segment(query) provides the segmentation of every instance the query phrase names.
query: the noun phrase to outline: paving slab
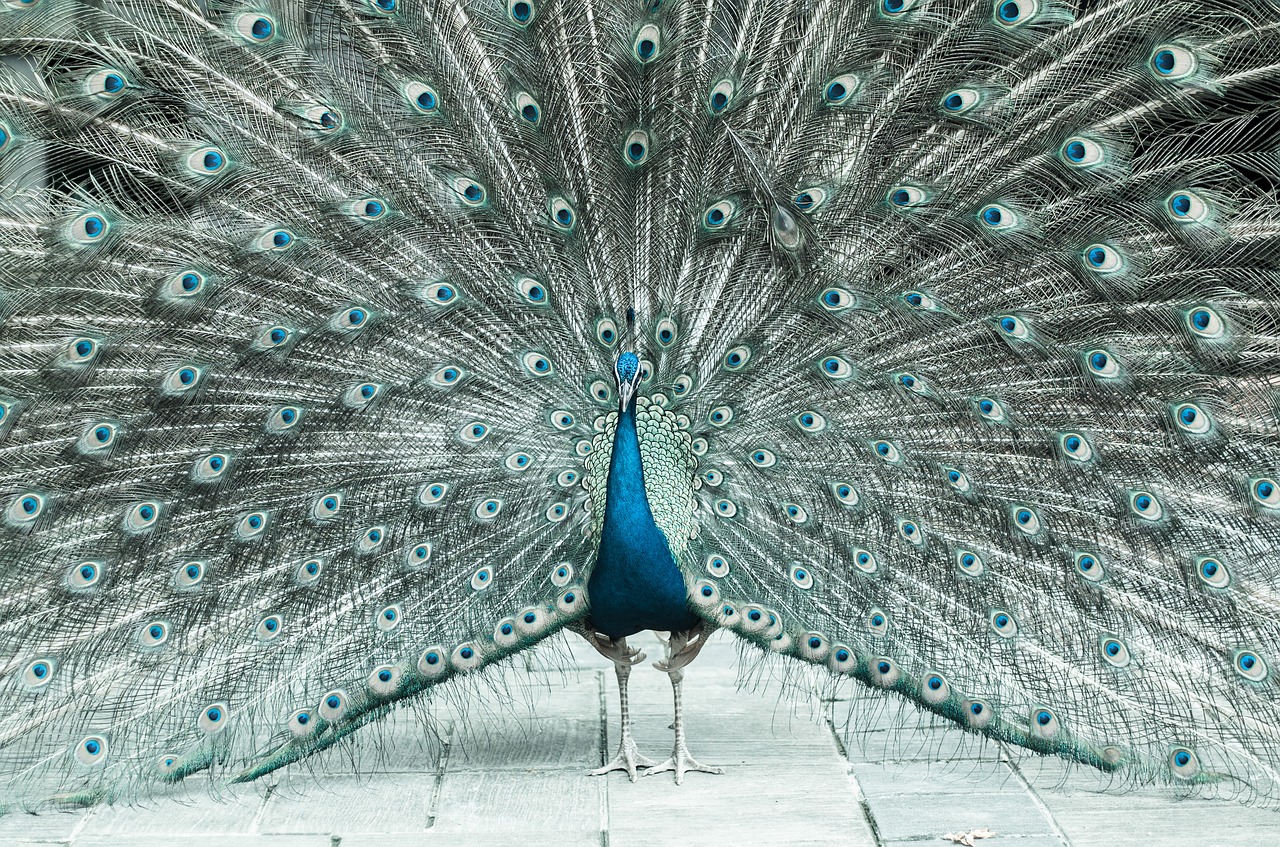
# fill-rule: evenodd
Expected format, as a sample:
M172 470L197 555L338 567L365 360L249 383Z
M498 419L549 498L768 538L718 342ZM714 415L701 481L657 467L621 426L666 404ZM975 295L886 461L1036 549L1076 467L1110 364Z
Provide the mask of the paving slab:
M589 778L585 772L614 754L620 721L613 665L576 639L517 658L491 679L483 677L416 708L405 708L332 749L258 783L213 791L207 781L138 804L0 817L0 847L156 847L488 847L515 843L564 847L640 847L708 841L716 844L872 847L949 844L942 836L988 829L976 847L1267 847L1280 844L1280 812L1217 801L1179 798L1155 789L1110 793L1105 775L994 744L875 692L829 681L803 668L754 663L743 674L732 640L719 634L687 670L684 685L686 727L693 756L726 769L724 776L692 773L678 789L669 773L630 782L624 773ZM635 736L642 752L658 760L671 753L672 690L667 677L648 665L662 657L661 643L648 635L633 640L649 657L629 678Z

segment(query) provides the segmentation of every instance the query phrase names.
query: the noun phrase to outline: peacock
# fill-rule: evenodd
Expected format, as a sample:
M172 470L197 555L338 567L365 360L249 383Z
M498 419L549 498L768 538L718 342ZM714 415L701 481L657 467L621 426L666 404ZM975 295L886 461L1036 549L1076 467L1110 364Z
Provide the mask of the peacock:
M343 742L397 708L485 677L561 631L614 661L623 711L617 756L593 773L712 773L683 731L682 677L710 635L725 629L742 644L742 661L859 682L967 732L1111 773L1114 781L1268 802L1280 787L1280 349L1280 5L1267 0L2 0L0 29L0 807L10 812L158 796L196 776L223 783L255 780ZM626 638L659 631L674 698L674 750L660 763L640 752L630 732L627 678L646 657Z

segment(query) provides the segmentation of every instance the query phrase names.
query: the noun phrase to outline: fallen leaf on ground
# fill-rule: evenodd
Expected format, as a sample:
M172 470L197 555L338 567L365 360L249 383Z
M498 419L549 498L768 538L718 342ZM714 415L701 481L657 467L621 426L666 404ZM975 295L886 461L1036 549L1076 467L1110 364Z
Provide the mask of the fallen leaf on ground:
M957 844L964 845L964 847L975 847L975 840L993 837L997 834L992 830L981 828L972 830L966 833L947 833L942 836L942 839L951 841Z

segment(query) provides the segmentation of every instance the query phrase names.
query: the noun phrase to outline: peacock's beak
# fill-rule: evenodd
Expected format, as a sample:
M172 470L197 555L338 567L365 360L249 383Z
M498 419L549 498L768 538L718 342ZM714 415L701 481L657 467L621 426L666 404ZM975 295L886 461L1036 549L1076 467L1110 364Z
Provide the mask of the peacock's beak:
M625 412L635 393L635 384L630 381L622 382L619 389L620 407L620 412Z

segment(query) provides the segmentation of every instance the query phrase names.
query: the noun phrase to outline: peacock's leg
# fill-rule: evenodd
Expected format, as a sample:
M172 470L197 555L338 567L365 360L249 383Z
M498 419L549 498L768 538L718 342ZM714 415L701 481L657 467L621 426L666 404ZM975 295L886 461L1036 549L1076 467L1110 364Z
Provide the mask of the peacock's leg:
M621 736L618 751L614 758L603 766L589 772L590 775L603 775L616 770L625 770L632 782L636 781L637 767L651 767L655 762L639 753L632 734L632 725L629 711L628 680L633 665L644 660L645 656L638 650L627 646L625 638L613 639L594 633L587 638L601 654L614 661L619 689L621 724Z
M723 768L705 765L692 758L688 749L682 721L682 682L684 674L683 668L694 659L705 644L705 632L700 624L687 632L672 633L666 643L666 659L662 662L655 662L654 667L667 673L672 683L674 699L674 723L675 739L672 757L644 771L646 776L667 771L674 771L676 784L682 784L685 773L692 771L719 774L725 773Z

